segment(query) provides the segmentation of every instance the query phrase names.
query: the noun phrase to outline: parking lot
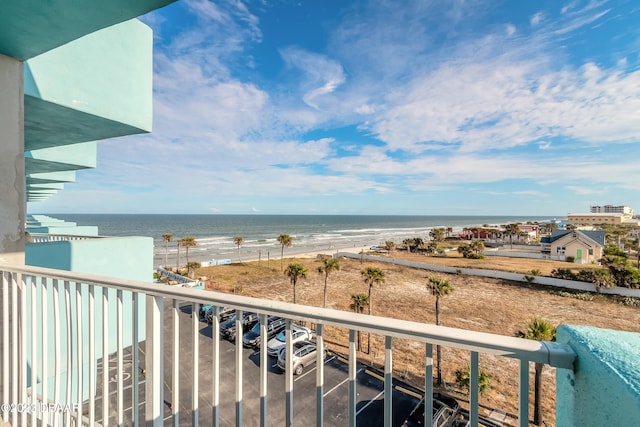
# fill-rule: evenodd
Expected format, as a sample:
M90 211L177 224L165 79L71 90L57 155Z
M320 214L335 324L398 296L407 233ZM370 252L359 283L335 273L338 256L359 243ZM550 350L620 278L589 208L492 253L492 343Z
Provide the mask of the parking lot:
M171 407L178 404L180 425L191 425L192 420L191 401L191 379L193 374L192 355L191 306L181 308L180 319L180 402L172 402L171 377L173 332L167 307L164 342L165 354L165 425L173 425ZM340 427L348 424L348 365L341 355L329 351L325 361L324 384L324 425ZM357 365L357 424L369 426L383 426L383 416L384 383L379 373L363 365ZM220 339L220 426L234 426L236 422L235 379L235 343ZM201 320L199 335L199 367L198 420L201 425L212 425L212 405L211 368L212 364L211 339L211 326ZM259 426L260 388L259 351L243 348L243 426ZM308 366L302 374L294 377L294 391L293 395L294 425L301 426L315 425L316 411L316 366ZM267 412L269 425L278 426L285 425L285 374L275 365L276 359L270 356L267 379L268 395ZM138 375L141 420L144 416L144 342L140 346L140 370L134 374L130 348L125 352L123 376L124 390L123 407L125 411L124 420L131 418L133 392L132 387L133 375ZM401 425L407 415L418 401L417 394L409 388L400 384L393 390L393 425ZM115 413L117 401L117 363L113 354L109 366L110 396L110 425L116 424ZM102 404L101 399L96 399L96 418L99 423ZM98 367L98 390L101 389L102 363Z

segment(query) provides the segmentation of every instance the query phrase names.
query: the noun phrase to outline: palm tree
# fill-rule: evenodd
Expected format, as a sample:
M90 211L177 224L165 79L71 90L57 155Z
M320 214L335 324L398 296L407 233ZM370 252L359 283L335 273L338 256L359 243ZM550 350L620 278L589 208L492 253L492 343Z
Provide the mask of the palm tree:
M177 254L176 269L176 273L179 273L180 255L181 240L178 240L177 243Z
M511 249L513 248L513 236L515 235L519 235L519 232L518 223L511 223L513 224L508 224L504 226L504 233L508 236L509 236L510 241Z
M363 313L365 307L369 306L369 297L365 294L352 294L351 299L352 303L350 305L351 310L357 313ZM361 345L361 334L359 328L357 331L357 350L360 351L362 346Z
M361 273L364 279L364 283L368 285L368 298L369 302L368 307L368 314L371 315L372 311L372 303L371 294L373 286L384 282L384 272L380 269L376 267L366 267ZM367 353L370 353L370 332L368 335L368 346Z
M188 262L187 265L187 276L192 279L191 274L192 272L201 267L201 263L197 262Z
M480 239L476 239L476 240L471 241L469 245L472 251L476 254L480 254L485 248L484 242Z
M318 267L318 271L320 274L324 274L324 279L323 302L323 308L327 307L326 306L327 294L327 283L329 274L333 271L336 271L340 269L340 266L338 260L333 258L324 258L322 261L322 266Z
M443 228L433 228L429 233L430 236L434 241L439 242L444 240L445 236L445 229Z
M553 222L548 222L550 223L546 223L543 228L543 232L547 235L551 235L553 232L554 229L555 231L558 227L557 223Z
M520 337L540 341L555 341L556 337L556 327L548 321L538 317L534 317L527 326L526 331L520 331L515 335ZM542 421L541 393L542 389L541 385L542 375L542 371L544 367L543 363L535 362L535 369L534 392L534 425L541 425Z
M443 279L435 277L430 277L426 288L436 297L435 306L436 325L440 325L439 318L439 303L440 297L452 293L454 289L449 283L449 282ZM437 384L442 385L441 356L441 345L436 345L437 361Z
M168 245L173 239L173 234L169 233L164 233L162 236L163 240L165 243L165 261L164 265L166 268L168 261Z
M240 248L244 242L244 238L240 236L235 236L233 239L234 244L237 246L238 257L240 260Z
M293 303L296 304L296 285L299 278L306 278L307 270L305 266L301 264L290 264L287 269L285 273L290 279L291 283L293 287Z
M186 262L188 265L189 261L189 248L197 246L197 242L193 236L186 236L181 239L180 240L180 245L186 248Z
M290 235L286 234L282 234L277 237L277 241L281 244L281 270L283 270L283 255L284 247L291 247L293 239Z
M371 295L373 286L385 282L384 278L385 274L382 270L376 267L366 267L361 273L363 277L365 283L369 288L368 292L369 304L368 309L368 313L370 316L372 312Z

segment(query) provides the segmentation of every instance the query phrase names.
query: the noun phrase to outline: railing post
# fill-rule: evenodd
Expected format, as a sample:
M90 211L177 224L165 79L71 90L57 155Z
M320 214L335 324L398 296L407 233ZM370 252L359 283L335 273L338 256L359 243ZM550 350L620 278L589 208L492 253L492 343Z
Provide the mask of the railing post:
M260 324L260 392L260 427L267 427L267 375L268 371L267 338L267 327L268 317L264 314L260 314L259 318Z
M349 390L349 406L348 411L349 427L356 427L356 422L356 365L357 361L356 356L356 330L349 330L349 353L348 368Z
M180 387L179 383L180 361L180 332L179 309L179 301L174 298L172 305L173 342L172 357L173 366L172 367L172 395L171 400L173 419L173 426L178 427L179 425L179 396Z
M425 346L425 384L424 407L425 408L424 415L424 425L429 427L432 423L433 415L433 345L428 342Z
M23 274L19 283L20 291L20 307L19 312L20 354L20 396L18 402L27 403L27 331L26 325L27 317L27 277ZM27 425L27 411L22 411L20 416L21 420L21 425Z
M198 303L192 303L192 368L193 372L192 383L192 426L197 427L199 420L199 374L199 318Z
M95 332L95 285L89 285L89 297L88 320L88 327L89 347L88 351L89 355L89 376L88 380L89 392L89 425L95 425L95 411L96 407L95 403L96 391L96 376L95 369L96 371Z
M213 369L212 378L212 427L219 427L220 409L219 405L220 403L220 345L220 326L219 317L220 309L218 306L214 306L212 316L212 371Z
M17 299L18 293L17 278L17 274L10 274L11 298L11 309L12 313L11 320L11 363L11 393L9 402L14 403L18 403L18 381L19 383L18 356L19 345L18 338L18 306ZM18 425L17 419L18 415L17 411L13 411L11 418L11 423L14 425Z
M37 280L41 280L32 275L31 282L31 299L30 303L31 329L31 378L35 379L38 378L38 354L37 333L39 328L37 322ZM31 403L33 404L38 402L37 386L37 380L32 380L32 384ZM31 426L37 426L37 411L32 411L31 416Z
M393 387L392 342L392 336L385 336L385 351L384 394L384 427L392 427L392 399Z
M77 337L77 343L76 347L78 350L76 362L77 364L77 393L76 397L77 407L77 415L79 420L82 420L83 406L82 407L83 399L83 386L84 382L83 375L85 355L84 350L84 343L83 339L84 333L83 305L82 292L82 285L79 281L75 283L76 295L76 318L77 323L76 327ZM68 400L67 403L71 403Z
M139 347L139 295L136 291L131 293L132 319L133 326L132 333L132 347L131 345L132 361L133 366L132 369L132 426L137 427L139 424Z
M162 317L164 302L163 297L146 295L146 310L146 373L145 393L146 399L146 422L147 426L160 427L163 425L163 378L162 361L163 355L161 338L163 322Z
M529 362L526 360L520 360L519 369L519 399L518 422L519 426L524 427L528 427L529 423Z
M478 352L473 351L471 352L470 371L470 382L469 387L470 397L470 425L474 426L478 426L479 408L479 399L478 395L479 389L479 356Z
M316 329L317 357L318 356L316 363L317 368L316 371L316 427L322 427L324 424L324 355L325 351L324 338L324 324L317 324Z
M243 350L242 346L243 328L243 310L236 310L236 323L235 346L235 350L236 382L235 387L236 391L235 395L236 409L236 427L242 427L242 409L243 389L242 385L243 381Z
M102 290L102 425L109 425L109 288L103 285Z
M285 415L286 419L285 425L289 427L293 426L293 348L291 328L291 320L287 318L285 332L286 340L285 342L286 352L285 387L286 411Z
M117 379L116 383L117 387L117 425L120 426L124 424L124 417L123 380L124 375L123 362L123 291L119 289L117 290L116 307L116 326L117 334L116 338L117 342Z

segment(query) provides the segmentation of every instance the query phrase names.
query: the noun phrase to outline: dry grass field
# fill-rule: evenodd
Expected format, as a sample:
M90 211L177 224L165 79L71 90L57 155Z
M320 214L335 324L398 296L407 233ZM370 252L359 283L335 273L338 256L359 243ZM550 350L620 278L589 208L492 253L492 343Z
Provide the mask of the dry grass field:
M620 305L614 298L594 294L585 300L561 295L556 291L529 284L477 277L439 274L455 288L453 293L441 299L441 325L511 336L523 329L534 316L540 316L556 324L586 325L629 331L640 331L640 307ZM380 263L344 259L340 260L340 271L332 272L328 281L329 292L328 307L348 311L352 293L367 293L368 288L363 281L360 271L369 266L380 268L385 274L385 282L372 290L373 315L431 323L435 321L435 298L428 293L425 286L429 277L437 273ZM269 267L265 261L204 268L197 271L197 275L211 278L209 289L275 300L293 301L292 287L287 276L280 271L280 260L271 260ZM517 364L513 360L486 355L480 355L480 369L492 376L491 388L479 399L483 408L495 408L511 414L517 414ZM564 262L496 257L488 257L483 260L467 260L451 253L446 257L429 257L393 251L389 256L418 260L428 263L442 263L453 266L506 270L526 274L535 268L548 275L555 268L578 267ZM424 348L419 343L394 340L394 369L397 376L418 387L423 388ZM291 263L303 263L308 269L307 277L299 280L297 287L297 300L301 305L322 306L323 276L316 272L321 261L311 258L291 258L284 260L284 267ZM465 396L455 387L455 371L468 363L469 353L444 347L442 363L443 377L449 385L448 391L464 403ZM547 425L554 425L555 403L555 370L546 366L543 374L544 418ZM373 336L371 354L358 353L359 359L379 367L383 365L384 345L381 337ZM344 352L348 341L346 330L327 328L326 339L335 350ZM533 366L531 366L531 384L533 384ZM366 334L362 340L366 349Z

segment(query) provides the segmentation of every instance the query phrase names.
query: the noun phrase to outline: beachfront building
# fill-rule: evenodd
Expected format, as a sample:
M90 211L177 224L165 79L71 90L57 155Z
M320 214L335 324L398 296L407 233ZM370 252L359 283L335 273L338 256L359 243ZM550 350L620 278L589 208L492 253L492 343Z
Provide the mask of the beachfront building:
M602 206L598 205L594 205L590 207L590 213L620 213L626 215L624 216L632 217L634 216L634 212L632 208L628 206L624 205L615 206L613 205L606 205Z
M77 169L95 166L95 141L151 130L152 34L148 27L132 18L164 5L171 0L102 0L85 7L75 1L5 0L0 23L0 271L0 421L15 427L30 425L161 425L165 423L219 426L223 422L242 425L243 417L264 425L276 409L280 425L293 425L295 399L312 396L315 411L304 409L305 424L329 425L332 415L346 414L341 425L356 426L364 386L357 385L356 332L365 331L384 337L382 393L372 395L370 402L381 401L382 405L370 405L386 426L396 425L397 395L402 392L393 376L393 342L398 338L412 340L424 349L424 389L404 394L415 399L425 395L425 415L431 417L433 401L433 344L469 351L470 376L469 415L471 425L477 425L480 413L478 382L480 353L515 359L518 366L518 425L529 426L530 371L535 362L557 367L556 424L561 426L640 425L639 356L629 349L640 347L638 334L569 326L559 327L557 342L541 342L354 313L155 284L128 271L125 241L100 238L96 231L42 217L27 218L25 202L49 197L73 179ZM349 346L344 357L345 408L338 414L325 401L324 363L318 350L314 393L295 393L291 356L287 356L282 390L268 385L267 339L262 339L260 352L247 355L238 339L233 350L222 352L217 319L204 332L197 316L188 316L200 303L258 313L264 326L268 315L287 318L287 336L291 336L292 322L301 320L316 324L318 349L323 350L325 325L349 329ZM250 367L255 373L248 388L243 373ZM219 361L230 355L232 370ZM198 380L207 373L209 379L201 385ZM291 339L285 351L292 355Z
M627 214L616 212L610 213L570 213L567 217L567 221L576 226L612 225L629 226L640 226L640 221Z
M636 226L640 226L640 220L634 217L634 212L631 207L624 205L617 206L611 205L605 205L603 206L595 205L590 207L590 213L572 213L568 214L567 221L578 227L598 225L611 225Z
M605 242L605 232L601 230L587 231L589 230L553 230L551 236L545 236L541 238L542 253L549 256L551 259L564 260L572 258L574 263L583 264L587 264L598 263L604 254Z

